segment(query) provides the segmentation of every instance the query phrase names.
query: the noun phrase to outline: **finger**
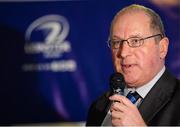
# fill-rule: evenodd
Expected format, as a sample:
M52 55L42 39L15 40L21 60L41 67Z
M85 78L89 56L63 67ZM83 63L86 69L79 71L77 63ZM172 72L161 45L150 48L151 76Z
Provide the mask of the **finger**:
M121 122L122 117L122 113L117 111L113 111L111 115L112 120L111 118L112 124L114 126L118 126L122 125Z
M112 101L118 101L122 103L127 106L134 106L134 105L129 99L124 96L116 94L111 96L108 98Z
M112 126L121 126L122 124L121 125L121 120L119 119L112 119Z
M123 113L123 112L113 110L111 113L112 120L113 119L122 119Z
M111 106L110 111L116 110L114 111L119 111L123 112L127 110L127 106L126 106L122 103L118 102L114 102Z

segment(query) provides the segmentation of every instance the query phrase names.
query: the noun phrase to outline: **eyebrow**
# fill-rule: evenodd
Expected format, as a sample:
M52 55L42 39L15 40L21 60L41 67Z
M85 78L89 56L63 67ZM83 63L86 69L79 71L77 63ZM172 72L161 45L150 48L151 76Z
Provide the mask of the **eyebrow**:
M127 38L139 37L142 37L142 35L138 34L134 34L136 35L131 35Z
M117 39L122 40L121 38L115 35L109 38L115 40Z
M126 39L130 38L137 37L142 37L142 35L138 34L133 34L135 35L131 35ZM115 35L110 38L114 40L116 39L123 40L125 40Z

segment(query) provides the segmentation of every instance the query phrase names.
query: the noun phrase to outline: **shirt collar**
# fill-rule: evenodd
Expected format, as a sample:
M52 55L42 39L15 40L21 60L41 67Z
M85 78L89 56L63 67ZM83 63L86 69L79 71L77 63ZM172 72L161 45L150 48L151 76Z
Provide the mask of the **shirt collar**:
M144 85L140 87L135 89L136 88L129 88L126 86L124 90L124 96L128 96L127 95L130 91L134 92L135 90L142 98L146 98L145 97L147 94L159 79L161 77L165 70L165 66L163 66L163 67L155 77L150 81Z
M144 85L136 89L137 93L143 98L145 98L145 97L151 89L163 74L165 71L165 66L163 66L163 67L157 75L150 81Z

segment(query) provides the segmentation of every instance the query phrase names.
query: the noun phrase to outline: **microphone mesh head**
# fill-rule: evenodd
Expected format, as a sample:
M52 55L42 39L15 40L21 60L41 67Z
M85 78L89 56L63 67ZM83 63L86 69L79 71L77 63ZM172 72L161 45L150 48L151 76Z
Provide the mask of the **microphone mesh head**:
M125 81L123 75L120 73L113 73L110 77L110 81L109 79L110 83L109 82L110 86L110 87L112 91L120 90L123 91L125 87Z

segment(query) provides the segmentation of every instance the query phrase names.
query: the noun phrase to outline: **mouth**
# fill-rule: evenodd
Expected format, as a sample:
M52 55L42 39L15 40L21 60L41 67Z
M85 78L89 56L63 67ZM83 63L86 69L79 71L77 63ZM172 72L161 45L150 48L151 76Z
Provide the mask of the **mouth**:
M123 70L131 69L131 68L135 66L135 64L123 64L121 65Z

